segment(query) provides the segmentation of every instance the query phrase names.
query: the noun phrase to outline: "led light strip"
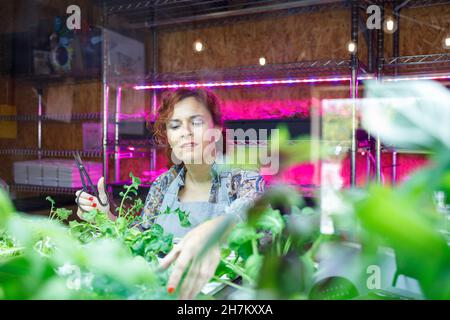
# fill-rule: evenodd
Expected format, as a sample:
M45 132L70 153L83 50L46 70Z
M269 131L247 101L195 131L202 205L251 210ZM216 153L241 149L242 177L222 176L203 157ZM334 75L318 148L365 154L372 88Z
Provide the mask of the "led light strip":
M206 87L224 87L247 86L270 85L292 84L307 83L336 82L351 81L351 77L333 77L331 78L324 78L302 79L271 80L251 81L239 81L217 82L193 83L170 84L134 86L133 88L136 90L165 89L189 88ZM358 77L358 80L363 80L374 79L374 76L366 76L362 77Z
M212 87L225 87L248 86L271 85L293 84L308 83L340 82L351 81L351 77L335 77L333 78L293 79L279 80L244 81L213 82L197 83L162 84L135 86L133 88L137 90L170 89L185 88ZM387 77L383 78L383 81L391 82L402 81L429 80L443 80L450 79L450 74L447 75L403 77L399 77L391 78ZM375 79L375 77L370 75L358 77L357 81L370 80Z
M441 80L450 79L450 74L446 74L448 75L436 76L424 76L406 77L386 78L385 78L382 80L388 82L407 81L426 80Z
M292 84L309 83L338 82L351 81L351 77L334 77L332 78L324 78L302 79L271 80L251 81L238 81L216 82L192 83L166 84L145 85L132 87L136 90L168 89L187 88L210 87L224 87L247 86L272 85ZM396 81L432 80L441 80L450 79L450 73L445 75L427 76L401 77L391 78L387 77L382 80L391 82ZM361 76L357 78L358 81L375 79L374 76L369 75L367 76Z

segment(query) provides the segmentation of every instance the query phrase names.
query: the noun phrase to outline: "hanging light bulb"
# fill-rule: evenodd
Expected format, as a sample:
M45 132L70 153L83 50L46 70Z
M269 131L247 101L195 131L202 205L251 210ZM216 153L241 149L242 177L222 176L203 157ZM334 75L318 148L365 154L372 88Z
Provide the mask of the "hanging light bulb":
M450 49L450 36L446 36L446 38L444 40L444 46L446 49Z
M389 33L393 33L395 32L397 28L397 24L394 18L390 17L385 18L384 27L385 32Z
M259 60L259 64L262 66L266 65L266 61L265 57L260 57Z
M348 51L351 53L355 53L356 51L356 44L352 41L348 43Z
M198 40L196 41L195 41L193 45L194 51L199 52L203 51L204 50L204 46L202 42Z
M394 30L395 22L394 23L393 19L389 18L386 22L386 27L388 31L392 31Z

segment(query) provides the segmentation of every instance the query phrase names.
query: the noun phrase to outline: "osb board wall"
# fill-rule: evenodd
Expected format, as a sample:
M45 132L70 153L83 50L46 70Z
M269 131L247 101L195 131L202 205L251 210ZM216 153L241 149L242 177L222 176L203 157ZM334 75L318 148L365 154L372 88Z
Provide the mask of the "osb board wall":
M440 53L449 51L443 46L445 37L448 36L450 27L450 4L443 4L433 6L418 8L405 8L400 11L400 35L399 52L401 56ZM392 57L393 53L393 34L389 33L384 34L385 40L385 57ZM386 18L393 17L392 6L387 5L385 13Z
M43 90L43 115L68 115L78 113L91 113L100 112L101 104L101 85L97 82L88 82L78 84L45 86ZM82 148L82 127L81 122L77 121L72 122L60 121L42 121L42 140L44 149L59 150L73 150ZM19 115L37 115L38 105L38 97L36 89L30 83L17 81L15 88L15 104ZM5 147L13 145L17 148L37 148L37 123L30 121L24 121L18 123L18 137L13 141L2 141L5 139L0 139L0 146Z
M72 84L61 84L44 87L44 96L45 112L50 114L91 113L101 112L102 90L102 84L98 81L87 81L87 82Z
M14 105L17 111L17 115L27 115L32 114L37 115L37 107L38 101L36 92L31 85L14 81L10 81L10 87L13 88L12 92L6 93L14 98L10 99L9 104ZM0 148L37 148L37 124L33 122L19 122L17 129L17 139L0 139ZM32 113L27 111L32 108L36 111Z
M399 51L401 56L412 55L431 54L436 53L449 52L444 47L444 38L449 35L450 25L450 4L420 8L407 8L401 10L400 25L400 40ZM385 53L386 57L392 57L392 44L393 38L392 34L385 34Z
M158 54L160 58L158 66L160 72L170 72L213 69L258 64L259 57L263 56L267 59L267 63L284 63L308 60L349 57L346 49L350 34L350 10L334 10L329 12L319 12L308 14L302 14L279 18L245 22L208 28L183 31L161 32L158 38ZM193 49L193 43L199 38L206 47L202 53L195 53Z
M122 114L127 115L131 115L139 113L143 113L146 110L150 110L151 96L151 91L147 90L136 90L129 88L123 87L121 93L121 102L120 106ZM116 95L115 91L112 93Z
M267 59L267 63L283 63L309 60L333 58L348 58L347 45L350 39L351 33L350 10L335 10L328 12L319 12L308 14L301 14L272 19L245 22L208 28L180 31L161 31L158 36L158 72L172 72L215 69L248 65L257 65L259 57L263 56ZM443 45L443 39L447 35L450 25L450 4L429 7L406 9L401 10L400 55L413 55L445 52ZM358 55L362 62L367 62L367 45L360 29ZM385 33L385 57L392 57L392 34ZM205 50L199 54L193 51L193 43L197 40L201 40L205 46ZM387 5L386 16L392 16L392 9Z

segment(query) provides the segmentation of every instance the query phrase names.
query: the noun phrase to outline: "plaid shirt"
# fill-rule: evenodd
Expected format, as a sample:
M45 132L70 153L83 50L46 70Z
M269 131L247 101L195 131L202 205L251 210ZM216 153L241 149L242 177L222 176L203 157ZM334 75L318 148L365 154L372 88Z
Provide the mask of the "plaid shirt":
M264 192L265 186L264 180L258 172L238 169L230 169L220 170L215 163L211 168L212 186L209 199L210 202L217 202L218 193L221 177L225 177L229 200L230 204L238 199L253 201ZM148 218L160 212L165 193L171 183L180 175L182 181L184 182L186 170L183 165L174 165L166 172L162 174L153 182L146 199L142 213L143 218Z

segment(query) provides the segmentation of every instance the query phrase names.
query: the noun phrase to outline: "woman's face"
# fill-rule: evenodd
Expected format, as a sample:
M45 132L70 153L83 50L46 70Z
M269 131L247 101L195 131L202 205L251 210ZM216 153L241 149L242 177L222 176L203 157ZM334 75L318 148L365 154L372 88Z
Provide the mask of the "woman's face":
M175 104L173 113L166 124L168 142L171 147L173 160L179 159L186 164L200 164L205 163L204 151L209 151L204 148L211 148L214 144L214 138L211 134L218 131L214 130L215 126L211 115L206 106L193 97L188 97Z

